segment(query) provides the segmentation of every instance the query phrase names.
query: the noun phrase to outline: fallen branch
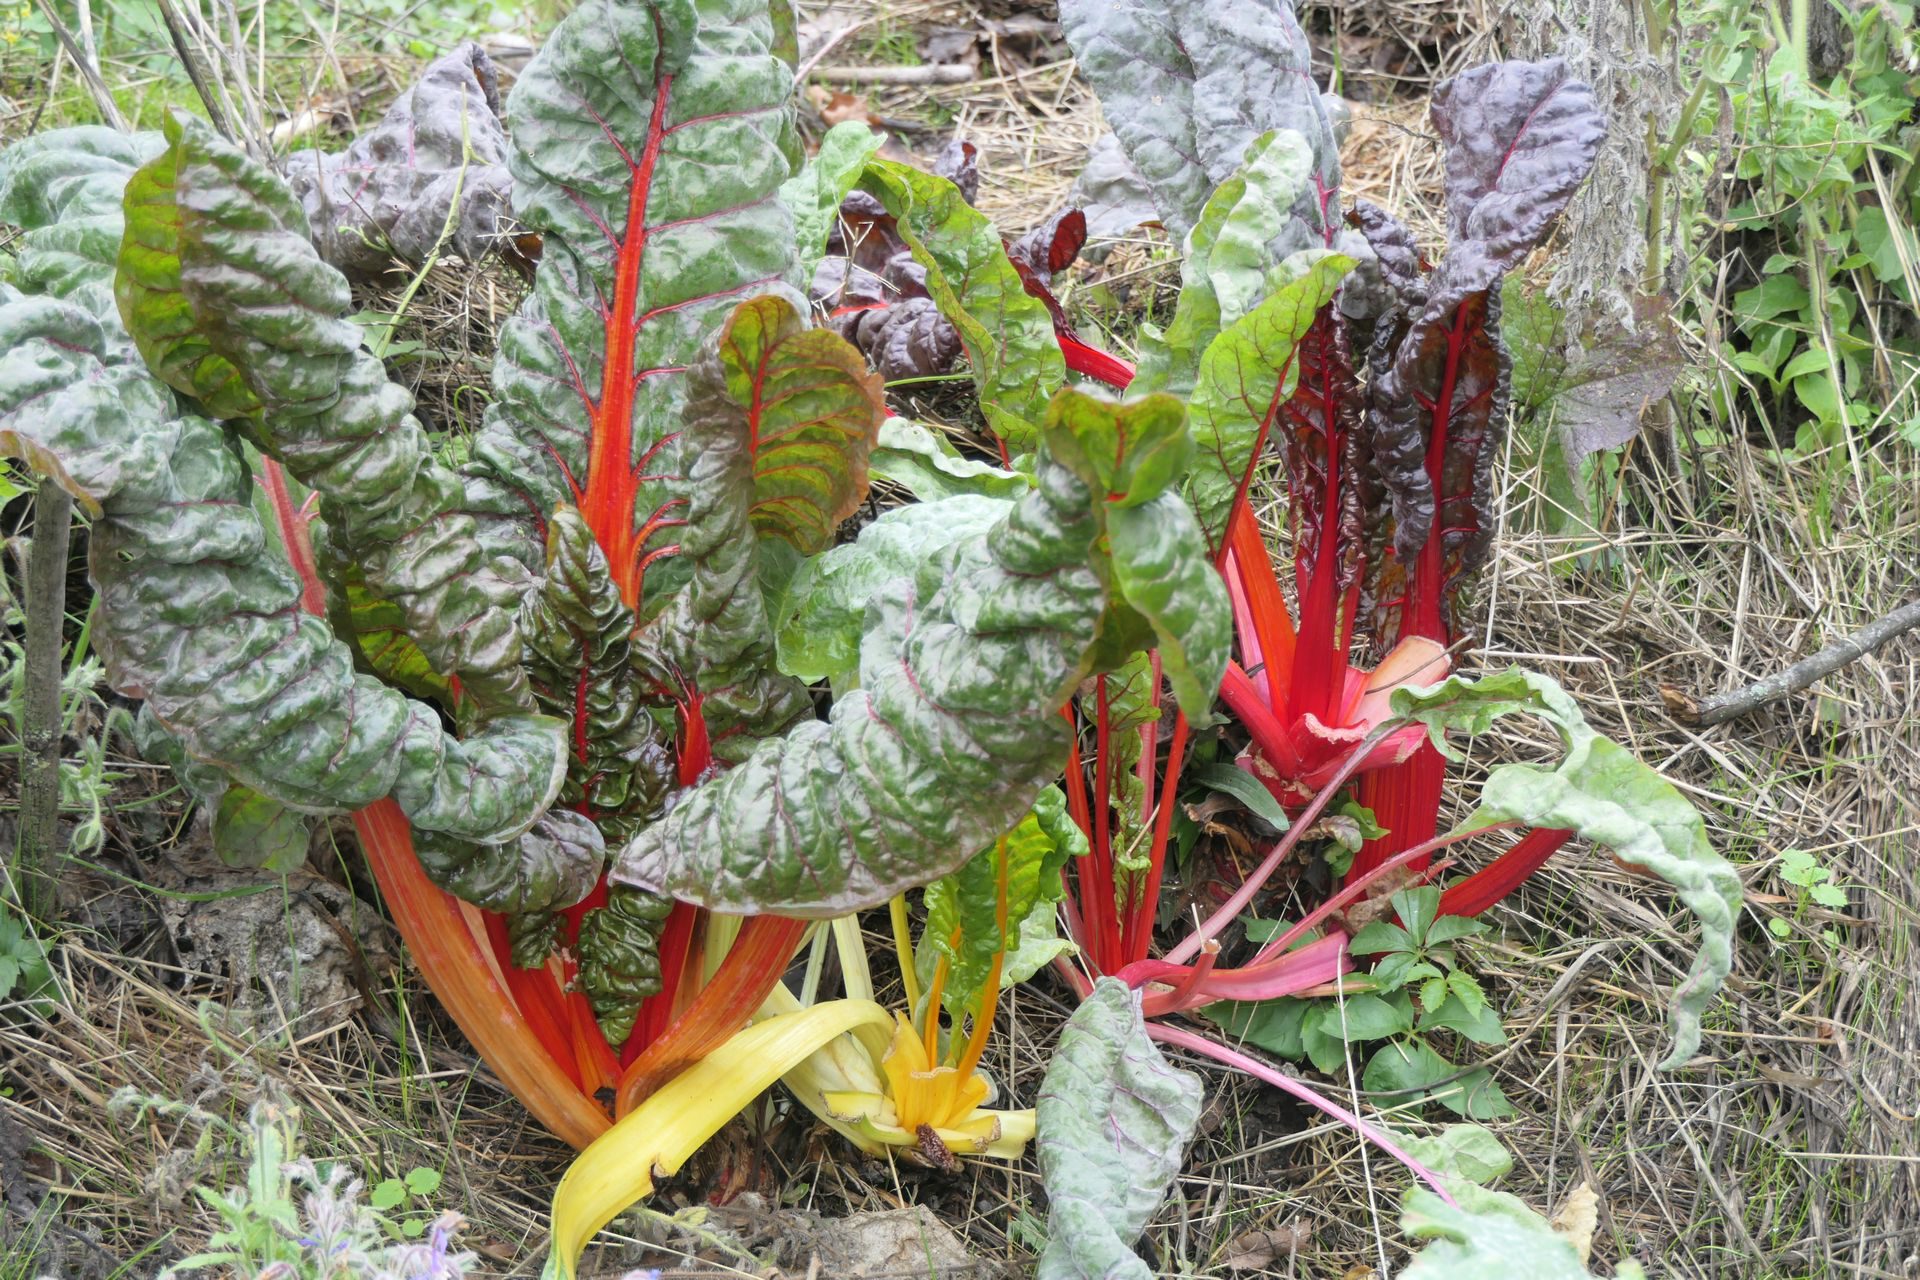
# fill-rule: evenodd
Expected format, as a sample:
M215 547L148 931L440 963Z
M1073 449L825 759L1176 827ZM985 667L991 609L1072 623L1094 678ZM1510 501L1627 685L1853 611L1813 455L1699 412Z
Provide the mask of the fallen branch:
M1744 687L1699 701L1670 686L1661 686L1661 694L1672 717L1691 726L1708 727L1740 717L1804 689L1815 682L1873 652L1903 633L1920 626L1920 600L1916 600L1873 622L1852 635L1768 677Z
M897 85L951 85L971 82L978 74L976 70L963 64L920 64L922 65L820 66L812 69L814 78L831 82Z

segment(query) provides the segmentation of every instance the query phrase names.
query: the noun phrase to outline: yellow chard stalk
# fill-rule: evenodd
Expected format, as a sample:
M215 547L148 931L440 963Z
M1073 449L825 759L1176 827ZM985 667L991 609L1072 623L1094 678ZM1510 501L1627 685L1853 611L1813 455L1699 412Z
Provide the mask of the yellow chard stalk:
M678 1075L585 1149L568 1170L554 1196L552 1238L545 1275L548 1280L574 1280L579 1259L589 1239L623 1210L651 1193L655 1177L671 1175L708 1139L763 1091L819 1050L859 1027L888 1025L888 1012L870 1001L841 1000L774 1016L743 1030L710 1055Z

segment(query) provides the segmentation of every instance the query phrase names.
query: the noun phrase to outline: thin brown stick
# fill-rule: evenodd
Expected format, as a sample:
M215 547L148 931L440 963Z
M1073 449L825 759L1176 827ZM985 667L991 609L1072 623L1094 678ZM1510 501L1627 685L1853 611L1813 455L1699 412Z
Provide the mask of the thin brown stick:
M62 735L62 643L72 498L52 480L41 480L35 499L33 537L29 572L24 662L26 687L22 712L20 816L14 878L20 905L28 918L51 919L55 907L54 882L59 854L58 809Z
M894 85L950 85L971 83L978 74L977 70L964 64L921 64L908 66L892 65L853 66L849 65L820 66L813 69L814 78L830 82Z
M1819 680L1873 652L1900 635L1920 626L1920 600L1916 600L1882 617L1848 637L1768 677L1742 688L1698 701L1666 685L1660 690L1671 714L1685 724L1708 727L1738 718L1804 689Z

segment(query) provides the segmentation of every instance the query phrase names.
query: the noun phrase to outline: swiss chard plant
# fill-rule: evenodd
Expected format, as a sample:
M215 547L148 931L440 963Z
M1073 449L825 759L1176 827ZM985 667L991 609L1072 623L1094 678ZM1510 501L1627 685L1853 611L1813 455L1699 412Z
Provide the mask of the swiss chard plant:
M1675 1006L1673 1065L1693 1054L1701 1010L1728 969L1739 879L1709 848L1698 815L1658 776L1594 733L1556 686L1515 671L1470 682L1452 674L1458 591L1486 556L1492 536L1491 475L1507 413L1508 359L1499 329L1502 278L1540 244L1590 167L1605 128L1590 91L1556 62L1499 64L1470 71L1436 91L1433 123L1447 151L1450 244L1435 266L1389 214L1365 204L1343 209L1328 119L1308 76L1298 27L1234 23L1232 6L1065 4L1062 23L1162 223L1182 239L1182 291L1171 321L1144 332L1138 370L1111 356L1055 363L1042 335L1067 328L1044 282L1029 282L951 185L873 161L863 178L966 352L986 425L1016 471L1031 447L1029 403L1072 367L1141 398L1169 395L1188 404L1192 454L1165 459L1198 518L1203 547L1233 599L1236 653L1219 692L1249 743L1237 763L1283 837L1189 938L1154 958L1154 927L1196 703L1172 638L1086 682L1075 700L1064 791L1088 850L1073 861L1065 913L1084 968L1059 967L1086 994L1090 976L1116 975L1138 989L1149 1035L1229 1061L1340 1115L1400 1155L1389 1138L1254 1059L1163 1019L1203 1007L1232 1024L1280 997L1342 995L1352 1021L1336 1042L1381 1040L1368 1067L1376 1085L1414 1095L1438 1084L1426 1038L1439 1032L1492 1039L1483 991L1456 967L1449 944L1577 833L1672 882L1702 923L1702 945ZM1232 969L1220 964L1220 935L1303 843L1337 828L1358 846L1339 891ZM1482 732L1495 716L1523 711L1546 718L1566 748L1557 767L1508 766L1489 783L1476 814L1454 832L1438 834L1450 734ZM1283 459L1294 565L1287 592L1249 503L1270 448ZM1439 875L1432 855L1470 838L1511 829L1522 837L1480 871L1445 886L1388 894ZM1383 956L1371 976L1345 978L1359 953ZM1361 924L1402 915L1386 945ZM1473 1089L1433 1089L1441 1102L1475 1097Z
M99 642L113 684L145 699L149 734L251 838L229 842L238 857L284 851L303 814L351 812L385 900L430 985L499 1076L554 1133L587 1150L557 1202L555 1265L763 1087L851 1029L892 1020L868 1000L781 1010L774 990L808 927L936 882L930 986L911 1033L876 1059L886 1087L835 1091L822 1105L869 1143L924 1129L965 1151L1018 1140L980 1112L977 1065L1001 984L1044 961L1001 960L1068 854L1033 833L1072 736L1061 709L1081 684L1155 646L1190 714L1203 715L1227 660L1230 608L1193 514L1173 487L1191 448L1182 405L1170 395L1115 402L1064 388L1051 326L982 220L928 176L875 163L860 178L912 242L940 226L966 233L926 271L930 297L977 301L975 266L1037 312L1038 349L996 364L981 326L957 322L996 427L1020 444L1026 470L982 475L899 426L883 437L880 384L845 340L812 325L797 285L814 231L780 197L796 166L788 65L773 53L766 6L718 1L679 7L597 0L562 22L510 95L514 216L541 251L531 293L501 334L492 405L462 467L446 464L354 324L346 279L318 253L307 212L280 176L200 119L175 115L158 138L87 131L22 143L4 161L25 233L1 310L0 444L73 494L92 516ZM864 497L870 465L968 487L969 519L940 537L889 543L881 521L836 553L867 564L851 585L827 549ZM835 698L823 721L805 683L779 664L792 600L798 649L824 652ZM973 1030L939 1045L942 1007Z

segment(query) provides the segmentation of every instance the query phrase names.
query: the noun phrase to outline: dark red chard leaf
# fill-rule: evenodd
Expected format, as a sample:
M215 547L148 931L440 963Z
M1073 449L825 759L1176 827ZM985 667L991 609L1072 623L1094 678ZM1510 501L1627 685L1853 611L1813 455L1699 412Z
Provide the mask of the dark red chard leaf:
M1051 314L1057 334L1072 335L1072 327L1051 288L1052 276L1072 266L1087 238L1086 214L1077 209L1060 209L1007 245L1007 252L1027 293L1042 302Z
M934 164L932 172L954 184L967 204L973 205L977 198L980 181L978 150L974 144L959 138L954 138L948 142Z
M1473 69L1436 89L1432 110L1435 126L1448 147L1449 224L1456 236L1382 365L1373 388L1368 440L1392 514L1392 555L1399 566L1376 565L1381 575L1407 578L1407 591L1375 590L1384 640L1410 633L1445 642L1448 600L1461 575L1483 560L1492 531L1487 504L1491 465L1505 418L1508 360L1498 335L1499 279L1537 245L1591 168L1606 127L1589 86L1570 77L1562 61L1501 63ZM1398 257L1400 236L1382 223L1377 231Z
M865 355L881 378L888 382L933 376L950 371L963 349L957 331L928 297L914 297L890 304L881 302L850 306L830 318L834 330Z
M1373 251L1383 280L1392 289L1402 308L1413 308L1424 304L1426 293L1425 274L1429 268L1409 229L1390 213L1365 200L1357 200L1347 220L1362 232Z
M327 261L349 276L372 277L389 269L395 260L417 266L443 251L474 261L499 248L524 267L532 265L514 242L509 206L513 182L506 165L509 142L501 120L497 73L480 45L470 42L432 62L416 84L398 98L375 127L337 154L322 153L317 147L289 155L280 169L306 210L316 248Z
M776 196L799 156L788 105L792 71L770 52L771 29L765 0L714 0L700 5L589 0L561 22L509 94L516 216L544 239L533 291L503 329L494 370L495 400L473 449L477 468L493 485L484 496L500 517L521 512L511 550L531 562L538 557L540 519L561 504L577 505L602 547L627 605L637 604L650 555L675 542L672 437L679 429L686 371L721 314L745 296L797 282L793 221Z
M1540 62L1499 62L1471 69L1435 88L1430 115L1447 152L1448 231L1455 246L1472 243L1501 274L1538 244L1590 170L1607 128L1590 87L1574 77L1561 58Z
M1285 454L1288 480L1288 519L1293 538L1299 619L1297 655L1286 708L1290 720L1309 713L1326 720L1342 688L1341 670L1346 665L1365 542L1360 430L1362 406L1346 324L1336 305L1323 306L1294 351L1300 381L1283 408Z

